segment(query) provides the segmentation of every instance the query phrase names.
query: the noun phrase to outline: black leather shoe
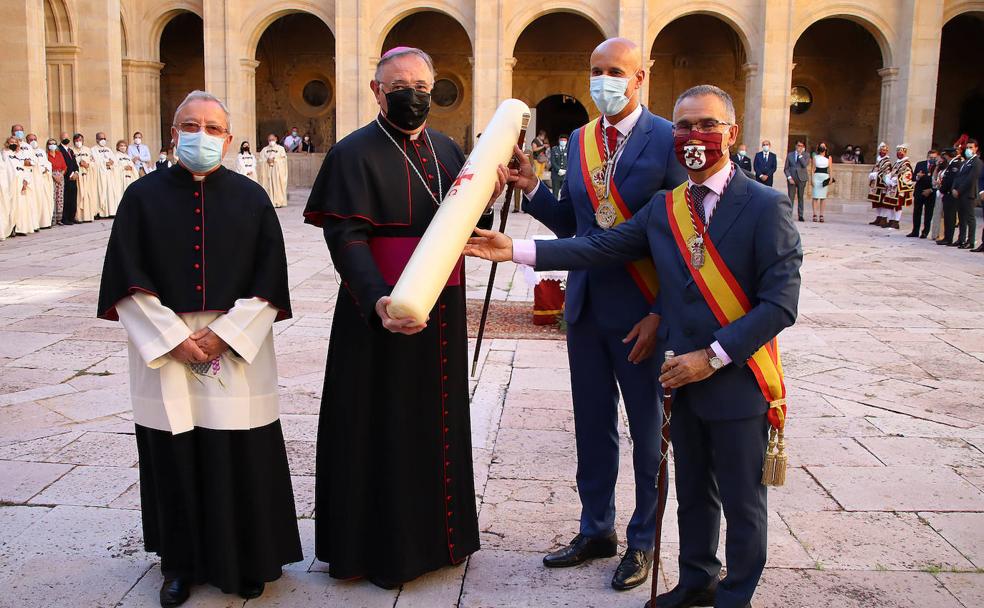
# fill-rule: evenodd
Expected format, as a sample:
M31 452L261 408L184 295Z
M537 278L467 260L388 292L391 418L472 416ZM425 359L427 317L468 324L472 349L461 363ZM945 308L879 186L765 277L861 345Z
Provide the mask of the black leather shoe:
M265 588L265 583L261 582L257 583L251 582L242 582L238 594L241 598L248 599L254 599L261 596Z
M960 247L964 244L963 243L962 241L956 241L952 242L946 244L949 246L954 247Z
M166 578L160 590L159 597L162 608L174 608L181 605L189 598L191 585L187 579L177 577L173 578Z
M919 236L918 234L914 232L909 232L911 233L906 234L906 237L913 238L915 238Z
M577 534L569 545L545 556L542 561L546 567L557 568L576 566L591 559L612 557L617 554L617 534L613 532L610 536L604 537L592 538Z
M675 608L706 607L714 605L718 580L714 579L709 586L703 589L690 589L682 587L678 585L667 593L660 594L656 597L655 606L651 606L649 601L646 604L646 608Z
M629 549L625 554L615 572L611 582L612 588L621 591L632 589L644 583L648 578L651 566L651 558L647 553L641 550Z
M974 243L968 241L959 246L960 249L972 249L976 246L975 245Z
M981 244L981 245L974 249L972 249L972 252L976 252L981 253L979 252L984 252L984 243Z
M950 245L952 241L943 240L945 239L942 239L935 241L937 245L946 246Z

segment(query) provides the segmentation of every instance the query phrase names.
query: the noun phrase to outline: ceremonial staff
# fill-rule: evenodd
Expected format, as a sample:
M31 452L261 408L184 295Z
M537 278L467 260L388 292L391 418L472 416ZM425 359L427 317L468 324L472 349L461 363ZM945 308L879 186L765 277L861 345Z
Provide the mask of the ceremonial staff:
M645 604L646 608L655 608L659 575L662 524L668 493L668 452L670 441L670 427L671 409L673 397L672 389L663 386L663 413L660 442L660 461L657 478L658 498L655 532L655 537L650 600ZM675 356L673 351L667 350L664 354L665 363L669 361Z
M471 376L474 377L476 373L479 359L481 346L486 325L497 267L497 262L492 261L491 265L486 294L484 299L480 323L477 335L471 371ZM500 220L498 231L504 234L509 214L510 201L513 195L515 183L510 183L507 187L503 204L500 210ZM530 114L524 114L522 118L522 124L517 144L521 149L525 142L527 129L530 119ZM514 155L509 164L509 169L519 169L519 158Z

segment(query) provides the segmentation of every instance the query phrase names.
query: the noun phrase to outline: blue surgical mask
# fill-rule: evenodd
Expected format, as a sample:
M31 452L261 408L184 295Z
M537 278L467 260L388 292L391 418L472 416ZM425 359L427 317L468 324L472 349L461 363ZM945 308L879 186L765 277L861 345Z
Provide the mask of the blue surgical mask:
M193 133L179 132L177 151L177 157L186 168L195 173L207 173L221 164L224 138L209 135L202 131Z
M738 156L742 158L744 158L746 155L746 151L744 150L739 150L738 152Z
M14 135L17 139L22 140L25 138L25 132L22 130L18 130L14 132Z
M599 111L606 116L611 116L619 113L628 104L629 100L625 93L630 79L601 75L603 76L591 76L590 81L590 94Z
M768 154L770 150L770 146L768 145L763 145L762 148L763 153Z
M969 159L973 157L974 155L973 151L969 148L966 148L964 153L965 157Z

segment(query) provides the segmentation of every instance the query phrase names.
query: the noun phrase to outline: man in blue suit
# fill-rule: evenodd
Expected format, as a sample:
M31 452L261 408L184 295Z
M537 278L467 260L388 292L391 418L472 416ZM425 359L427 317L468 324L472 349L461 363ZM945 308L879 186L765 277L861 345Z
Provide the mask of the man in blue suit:
M570 272L567 283L565 314L572 387L578 463L577 484L582 508L579 534L566 546L544 557L546 567L570 567L592 558L616 556L618 542L615 527L615 489L619 462L618 403L620 392L627 412L632 439L636 505L627 529L627 549L612 579L613 589L630 589L647 581L653 547L657 501L656 478L659 460L660 396L654 372L660 361L657 336L660 320L652 262L643 259ZM536 179L532 167L517 148L522 165L514 177L517 187L525 192L524 209L560 237L583 237L603 233L617 223L639 212L658 190L675 187L686 180L686 174L673 155L671 124L640 105L639 95L645 76L639 47L627 39L606 39L591 55L591 95L603 117L574 132L569 141L566 179L558 199Z
M659 381L676 392L671 423L680 542L679 585L656 598L655 608L686 608L691 606L748 607L766 562L767 496L762 478L767 442L769 405L751 368L753 355L795 321L798 305L802 251L788 196L746 178L729 160L727 150L736 141L738 133L731 96L715 86L702 85L682 93L674 109L675 152L688 166L688 185L673 193L658 195L632 219L611 230L581 238L552 241L515 241L498 233L480 230L465 252L489 259L535 264L536 269L599 268L649 255L654 261L661 280L660 298L666 347L682 354L663 364ZM705 263L704 252L714 264L726 265L749 304L743 316L722 324L695 278ZM726 544L727 576L719 581L721 564L716 555L722 506L727 522ZM700 243L681 241L681 211L696 229L707 226Z
M777 157L775 153L771 152L771 144L769 140L763 140L761 143L761 150L755 155L753 163L753 171L758 181L767 186L772 188L774 175L777 170Z

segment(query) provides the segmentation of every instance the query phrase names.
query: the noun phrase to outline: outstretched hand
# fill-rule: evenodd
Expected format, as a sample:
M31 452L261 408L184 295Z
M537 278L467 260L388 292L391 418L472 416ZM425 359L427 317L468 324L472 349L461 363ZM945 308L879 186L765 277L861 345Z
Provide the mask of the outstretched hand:
M490 230L476 229L475 233L480 236L470 238L464 249L464 255L480 258L496 262L511 261L513 256L513 243L510 237L502 233Z
M383 327L393 333L397 333L405 335L413 335L422 331L426 328L426 322L422 324L417 324L415 320L411 318L393 318L388 315L387 307L392 301L389 296L383 296L377 302L375 306L375 310L381 321Z

